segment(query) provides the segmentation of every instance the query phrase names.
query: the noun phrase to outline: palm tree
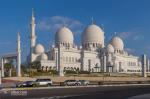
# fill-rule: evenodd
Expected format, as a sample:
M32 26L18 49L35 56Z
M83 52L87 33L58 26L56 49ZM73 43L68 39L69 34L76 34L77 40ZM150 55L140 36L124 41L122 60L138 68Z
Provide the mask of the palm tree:
M7 72L9 71L9 76L11 76L11 72L13 64L11 63L5 63L4 66Z
M21 70L23 73L27 73L27 68L25 64L21 64Z
M40 61L36 61L31 63L30 64L31 68L39 70L41 68L41 64Z
M32 76L33 72L33 71L37 70L37 71L41 69L41 65L40 61L35 61L30 63L29 64L29 76Z

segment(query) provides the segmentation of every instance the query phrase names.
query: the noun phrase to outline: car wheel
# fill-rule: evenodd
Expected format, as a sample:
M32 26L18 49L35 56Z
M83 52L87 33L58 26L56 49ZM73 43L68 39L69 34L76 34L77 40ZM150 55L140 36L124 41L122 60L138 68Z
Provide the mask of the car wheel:
M36 84L33 84L32 87L36 87Z
M76 83L75 86L78 86L78 83Z
M68 84L63 84L66 86L68 86Z
M52 85L50 83L46 85L49 87Z
M20 87L25 87L22 85L20 85Z

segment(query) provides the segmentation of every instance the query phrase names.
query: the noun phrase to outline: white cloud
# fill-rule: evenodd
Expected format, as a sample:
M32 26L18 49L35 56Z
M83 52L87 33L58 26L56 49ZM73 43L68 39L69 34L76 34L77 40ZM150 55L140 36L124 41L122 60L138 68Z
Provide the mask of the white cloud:
M0 47L10 46L12 43L7 41L5 42L0 42Z
M148 47L147 45L147 49L150 50L150 44Z
M140 35L137 35L133 37L133 40L136 40L134 41L144 39L144 36Z
M64 25L70 28L73 32L78 33L80 32L82 27L83 27L83 25L80 21L76 20L75 20L71 18L60 16L52 16L54 17L49 17L41 19L37 24L37 29L39 29L41 31L45 31L54 32L55 33L58 29Z
M121 38L125 39L130 37L135 33L133 32L122 32L118 34Z
M127 39L131 39L135 41L144 39L144 36L139 33L141 32L131 32L127 31L129 32L122 32L118 34L120 37L126 40Z
M129 54L133 53L132 54L136 51L133 49L129 48L125 48L125 52L126 50Z

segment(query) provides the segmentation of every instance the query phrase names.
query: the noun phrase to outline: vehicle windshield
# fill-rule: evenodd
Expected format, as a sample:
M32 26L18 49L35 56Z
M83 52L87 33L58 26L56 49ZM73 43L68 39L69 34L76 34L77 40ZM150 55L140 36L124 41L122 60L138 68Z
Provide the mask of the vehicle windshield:
M24 83L30 83L34 81L32 81L27 81Z
M67 82L75 82L77 80L67 80Z
M51 79L38 79L35 81L51 81Z

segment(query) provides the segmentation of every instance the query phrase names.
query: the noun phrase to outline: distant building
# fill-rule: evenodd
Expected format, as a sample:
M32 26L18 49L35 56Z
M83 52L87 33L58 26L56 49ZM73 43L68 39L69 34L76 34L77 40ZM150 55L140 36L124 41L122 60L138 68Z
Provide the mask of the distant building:
M92 24L86 27L82 34L82 46L77 46L74 42L74 38L73 34L71 30L65 26L62 27L56 32L55 37L55 45L52 45L49 51L45 52L44 46L41 44L36 44L35 22L35 18L33 12L32 15L31 27L30 44L30 62L39 61L41 62L41 69L44 70L54 69L58 71L71 70L77 70L77 69L85 71L96 72L109 72L130 73L138 73L142 71L142 66L140 58L137 56L129 55L124 49L124 44L123 40L119 37L115 35L112 38L110 42L106 45L105 44L105 38L103 29L102 29L98 26L97 25L92 23Z

